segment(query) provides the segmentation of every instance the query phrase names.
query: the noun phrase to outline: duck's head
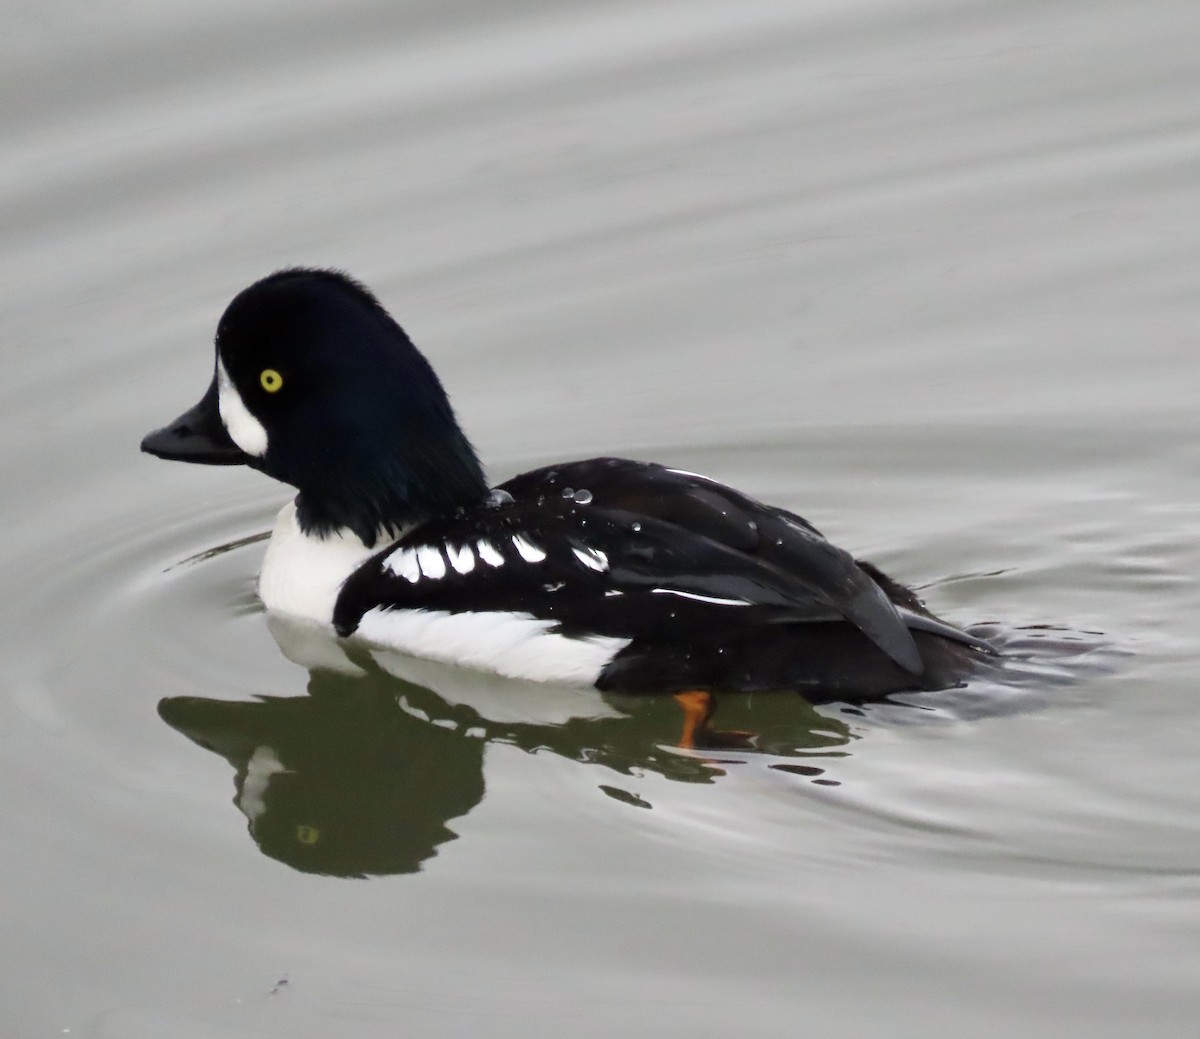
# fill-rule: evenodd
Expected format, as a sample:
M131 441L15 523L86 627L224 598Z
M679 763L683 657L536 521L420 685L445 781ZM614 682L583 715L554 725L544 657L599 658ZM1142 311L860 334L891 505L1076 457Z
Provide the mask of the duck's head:
M413 523L485 497L486 483L476 455L458 425L440 381L424 357L368 290L340 272L291 268L271 275L238 294L221 317L215 339L216 354L214 378L200 402L173 422L143 438L141 449L160 458L208 464L247 464L298 489L297 514L302 530L319 535L349 528L370 547L382 531L394 533Z

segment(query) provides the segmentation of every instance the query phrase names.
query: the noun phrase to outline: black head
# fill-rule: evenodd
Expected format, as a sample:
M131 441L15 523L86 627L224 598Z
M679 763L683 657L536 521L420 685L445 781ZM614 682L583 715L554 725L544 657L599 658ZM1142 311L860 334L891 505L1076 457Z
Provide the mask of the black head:
M199 404L169 426L145 437L141 448L160 457L213 464L248 464L298 489L298 518L304 530L321 534L348 527L370 546L378 535L474 501L487 494L485 480L474 451L460 429L437 375L403 331L365 287L337 272L293 268L270 275L236 295L220 320L216 336L216 368L213 383Z

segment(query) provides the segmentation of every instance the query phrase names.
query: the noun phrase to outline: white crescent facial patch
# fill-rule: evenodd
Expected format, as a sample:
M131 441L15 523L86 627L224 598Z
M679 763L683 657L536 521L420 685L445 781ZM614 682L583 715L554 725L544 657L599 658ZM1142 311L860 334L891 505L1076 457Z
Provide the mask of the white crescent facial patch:
M239 448L248 454L257 457L263 457L267 451L268 437L265 428L249 411L232 381L222 361L218 356L217 365L218 403L220 417L230 437Z

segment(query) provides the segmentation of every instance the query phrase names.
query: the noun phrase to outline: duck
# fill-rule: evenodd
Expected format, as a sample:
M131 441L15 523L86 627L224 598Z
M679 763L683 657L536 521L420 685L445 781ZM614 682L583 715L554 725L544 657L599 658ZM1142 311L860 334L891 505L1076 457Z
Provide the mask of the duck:
M592 687L605 693L674 695L698 731L717 692L797 691L814 703L865 700L959 685L996 652L989 643L932 614L912 590L830 542L806 519L702 475L656 463L604 456L544 466L491 486L433 367L371 291L343 271L288 267L238 292L217 322L213 378L198 404L142 440L141 450L162 459L209 465L246 465L296 489L296 497L278 512L256 587L266 612L317 626L332 637L528 681Z

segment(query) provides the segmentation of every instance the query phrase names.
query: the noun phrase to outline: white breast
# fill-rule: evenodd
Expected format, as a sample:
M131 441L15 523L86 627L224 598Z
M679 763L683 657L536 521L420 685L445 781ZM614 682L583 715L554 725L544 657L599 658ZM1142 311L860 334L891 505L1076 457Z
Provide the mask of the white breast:
M306 534L298 526L294 503L288 503L279 513L270 540L258 582L258 595L268 611L329 626L338 591L345 579L382 546L368 548L356 535L341 531L322 538Z

